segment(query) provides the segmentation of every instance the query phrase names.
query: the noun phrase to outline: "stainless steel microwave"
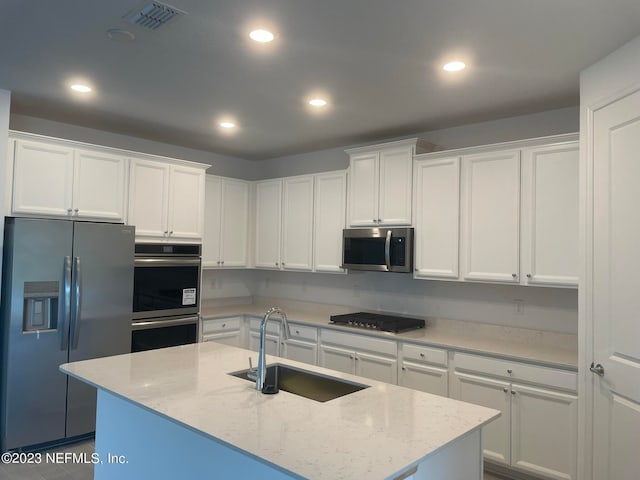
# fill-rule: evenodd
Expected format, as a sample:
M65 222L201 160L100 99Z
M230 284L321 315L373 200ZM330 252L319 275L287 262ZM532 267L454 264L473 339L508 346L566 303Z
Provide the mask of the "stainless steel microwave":
M413 271L413 248L414 228L357 228L357 229L343 229L343 267L348 269L359 270L408 273Z

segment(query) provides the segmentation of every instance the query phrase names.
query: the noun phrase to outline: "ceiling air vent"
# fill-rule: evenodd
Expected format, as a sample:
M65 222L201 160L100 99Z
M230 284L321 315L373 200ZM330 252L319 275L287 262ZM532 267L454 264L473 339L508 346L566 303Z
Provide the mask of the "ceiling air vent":
M129 21L134 24L150 30L156 30L174 21L186 13L174 7L155 1L145 5L141 10L136 10L125 16Z

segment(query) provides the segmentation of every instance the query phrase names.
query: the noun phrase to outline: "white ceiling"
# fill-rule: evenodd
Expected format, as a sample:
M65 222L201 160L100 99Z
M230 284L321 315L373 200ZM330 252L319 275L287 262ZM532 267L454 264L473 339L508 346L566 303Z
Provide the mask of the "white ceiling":
M12 90L12 112L92 127L249 159L260 159L322 148L366 142L458 125L579 104L579 71L640 34L640 0L170 0L166 2L188 13L183 18L155 32L128 23L123 16L148 2L131 0L3 0L0 6L0 88ZM267 25L278 35L272 44L259 46L247 39L248 30L257 25ZM330 104L321 114L311 114L304 101L314 90L329 94ZM73 77L85 78L96 90L82 99L67 88ZM440 70L443 62L454 57L464 59L470 67L460 74L446 75ZM222 114L234 115L240 126L233 135L221 134L215 123ZM109 28L125 28L137 36L134 42L114 42L105 36Z

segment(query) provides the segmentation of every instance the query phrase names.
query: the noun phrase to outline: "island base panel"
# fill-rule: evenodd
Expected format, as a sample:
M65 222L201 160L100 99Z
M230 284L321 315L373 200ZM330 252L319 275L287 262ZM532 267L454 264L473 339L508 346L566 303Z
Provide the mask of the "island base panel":
M100 458L94 469L94 480L138 480L142 478L152 478L156 480L173 480L177 478L227 478L231 479L258 478L264 480L299 479L304 477L285 471L222 443L127 400L98 388L95 450ZM481 430L477 429L459 438L418 462L384 478L388 480L482 480Z
M101 461L94 466L94 480L138 480L142 478L152 478L156 480L174 480L178 478L214 478L237 479L252 478L269 480L298 479L303 477L286 473L188 428L121 398L99 389L97 408L95 450Z

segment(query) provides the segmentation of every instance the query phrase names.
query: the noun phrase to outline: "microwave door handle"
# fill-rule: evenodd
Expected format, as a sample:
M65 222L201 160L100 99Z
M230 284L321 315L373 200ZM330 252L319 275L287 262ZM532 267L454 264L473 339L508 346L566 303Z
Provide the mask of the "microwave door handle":
M387 230L386 234L385 247L385 262L387 270L387 271L391 271L390 249L391 245L391 240L392 232L391 230Z

